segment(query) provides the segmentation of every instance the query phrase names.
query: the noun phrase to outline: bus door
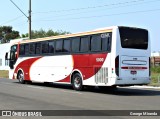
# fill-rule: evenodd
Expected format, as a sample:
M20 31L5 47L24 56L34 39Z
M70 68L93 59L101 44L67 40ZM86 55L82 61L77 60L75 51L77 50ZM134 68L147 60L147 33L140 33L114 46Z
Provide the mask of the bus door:
M138 79L136 78L138 77L142 77L149 76L149 72L148 61L147 63L148 58L146 57L142 57L126 56L121 56L121 61L119 62L121 62L120 66L121 64L120 70L121 68L120 73L120 77L123 77L121 78L125 77L132 78L134 80Z

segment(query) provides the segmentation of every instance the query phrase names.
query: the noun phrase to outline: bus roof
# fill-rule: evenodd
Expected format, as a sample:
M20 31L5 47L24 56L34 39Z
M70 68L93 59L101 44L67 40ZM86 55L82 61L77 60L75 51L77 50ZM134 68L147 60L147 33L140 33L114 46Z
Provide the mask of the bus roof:
M95 34L108 32L112 32L113 27L106 27L106 28L91 30L93 31L82 32L70 34L61 35L48 37L39 38L26 40L21 41L20 43L28 43L40 41L44 41L58 39L69 38L81 36ZM18 44L18 43L19 42L15 43Z
M61 35L55 36L46 37L33 39L25 40L20 41L19 43L23 43L21 44L25 43L29 43L41 41L45 41L57 39L61 39L62 37L62 39L66 38L70 38L75 37L88 35L102 33L108 32L112 32L113 28L124 27L129 28L140 29L136 27L121 26L112 26L110 27L106 27L97 29L90 31L76 33L70 34ZM18 42L16 43L17 45L18 43Z

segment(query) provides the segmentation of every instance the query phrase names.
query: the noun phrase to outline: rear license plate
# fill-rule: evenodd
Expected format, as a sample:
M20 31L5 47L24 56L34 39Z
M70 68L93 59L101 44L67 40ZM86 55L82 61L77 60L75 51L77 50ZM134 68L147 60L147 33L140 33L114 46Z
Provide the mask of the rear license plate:
M132 75L136 75L137 73L137 71L132 71L130 72Z

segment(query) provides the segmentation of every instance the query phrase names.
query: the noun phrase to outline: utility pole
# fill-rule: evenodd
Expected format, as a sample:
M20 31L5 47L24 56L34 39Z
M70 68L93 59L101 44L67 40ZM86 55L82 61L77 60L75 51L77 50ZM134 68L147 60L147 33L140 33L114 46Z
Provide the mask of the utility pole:
M29 0L29 9L28 13L29 11L29 16L26 15L15 3L11 0L10 0L19 10L28 20L29 24L29 39L33 38L32 37L31 32L31 11L32 13L31 8L31 0Z
M31 8L31 0L29 0L29 14L28 18L29 24L29 39L33 38L32 37L31 30L31 11L32 13Z

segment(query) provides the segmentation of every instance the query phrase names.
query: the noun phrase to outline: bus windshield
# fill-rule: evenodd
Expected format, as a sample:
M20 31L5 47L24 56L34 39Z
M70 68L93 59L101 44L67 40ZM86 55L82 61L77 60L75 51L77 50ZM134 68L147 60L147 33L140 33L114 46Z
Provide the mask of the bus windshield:
M16 56L15 55L17 51L17 45L15 45L11 47L10 58L11 60L15 60Z
M122 48L138 49L142 49L146 50L148 47L148 31L144 29L131 28L127 27L119 27L120 36L121 40L121 44Z
M17 45L13 45L11 48L12 53L13 52L16 52L17 50Z

